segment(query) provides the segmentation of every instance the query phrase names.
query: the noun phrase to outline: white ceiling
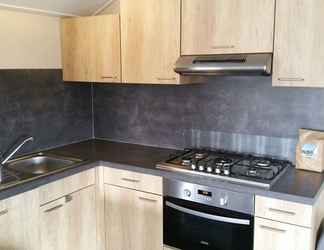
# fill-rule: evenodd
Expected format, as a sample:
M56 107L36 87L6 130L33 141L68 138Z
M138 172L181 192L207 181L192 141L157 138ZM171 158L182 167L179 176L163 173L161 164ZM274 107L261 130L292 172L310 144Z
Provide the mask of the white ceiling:
M91 15L95 13L109 4L112 0L0 0L0 7L19 9L40 12L57 15L69 15L74 16L72 15L78 16Z

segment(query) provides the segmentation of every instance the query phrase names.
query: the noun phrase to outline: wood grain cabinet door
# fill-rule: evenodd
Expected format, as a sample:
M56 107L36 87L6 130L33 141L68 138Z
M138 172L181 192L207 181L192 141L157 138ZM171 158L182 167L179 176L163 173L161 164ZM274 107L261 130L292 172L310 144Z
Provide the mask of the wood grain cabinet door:
M63 71L63 77L64 81L93 82L120 82L121 78L120 51L120 34L119 15L102 15L102 16L71 18L64 18L61 25L62 35L62 49Z
M182 55L216 54L249 53L264 53L273 51L273 44L275 0L182 0Z
M320 0L277 0L276 7L276 27L274 48L273 83L274 86L324 87L324 24L324 1Z
M96 215L95 190L94 186L92 186L66 196L42 206L40 210L40 222L41 250L81 250L96 249Z
M149 194L133 190L110 185L105 185L105 197L106 249L113 250L162 250L163 246L162 231L163 227L162 222L162 197L157 195Z
M0 202L0 250L34 250L39 249L38 205L38 192L34 191L32 191L16 196Z
M311 241L311 229L306 228L289 224L282 223L270 220L258 218L255 218L254 245L254 250L315 250Z
M152 83L159 84L172 84L177 83L179 77L174 71L174 66L180 54L180 12L181 0L140 0L136 1L132 0L120 0L121 14L121 33L122 67L122 80L126 83L135 83L148 84Z

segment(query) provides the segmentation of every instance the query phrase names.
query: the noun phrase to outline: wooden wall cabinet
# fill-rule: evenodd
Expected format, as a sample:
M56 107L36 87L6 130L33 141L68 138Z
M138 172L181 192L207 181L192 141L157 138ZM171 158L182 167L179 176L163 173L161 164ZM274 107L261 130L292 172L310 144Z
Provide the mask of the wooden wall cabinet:
M121 82L120 51L120 30L119 15L103 15L101 16L70 18L66 18L62 19L61 29L62 31L62 49L63 71L63 80L66 81L89 82Z
M181 40L182 48L181 55L216 54L247 53L272 53L273 49L273 44L275 0L204 0L182 0L182 25Z
M280 86L313 87L324 87L324 28L323 24L324 2L321 0L301 0L297 1L291 0L277 0L276 13L276 27L274 53L273 80L273 86Z
M122 71L122 81L125 83L156 84L174 84L179 82L179 75L174 72L174 66L176 61L180 55L180 14L181 0L165 0L161 1L153 0L120 0L121 30Z

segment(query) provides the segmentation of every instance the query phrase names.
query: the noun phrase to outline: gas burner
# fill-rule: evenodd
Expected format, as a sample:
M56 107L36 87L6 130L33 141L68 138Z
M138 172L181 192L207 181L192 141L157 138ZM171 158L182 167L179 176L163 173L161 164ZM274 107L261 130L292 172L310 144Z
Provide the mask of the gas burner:
M199 160L200 159L206 158L208 155L208 153L204 151L198 151L194 154L194 158Z
M282 174L287 168L294 166L290 162L282 160L271 158L250 155L223 151L216 151L196 149L182 151L184 152L164 162L157 165L158 168L175 171L187 172L188 173L213 177L227 181L231 181L237 183L242 183L269 188Z
M267 168L271 166L271 161L266 159L258 159L254 161L254 162L255 167L258 167Z
M232 164L233 162L233 160L232 159L220 158L216 158L215 157L214 162L217 166L228 166Z

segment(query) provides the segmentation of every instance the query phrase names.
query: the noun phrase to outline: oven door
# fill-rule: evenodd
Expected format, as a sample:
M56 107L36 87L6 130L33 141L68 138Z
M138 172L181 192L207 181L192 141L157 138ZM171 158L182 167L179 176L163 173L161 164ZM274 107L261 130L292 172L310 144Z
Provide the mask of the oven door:
M164 244L182 250L253 250L253 228L254 220L253 216L205 205L169 197L164 197Z

